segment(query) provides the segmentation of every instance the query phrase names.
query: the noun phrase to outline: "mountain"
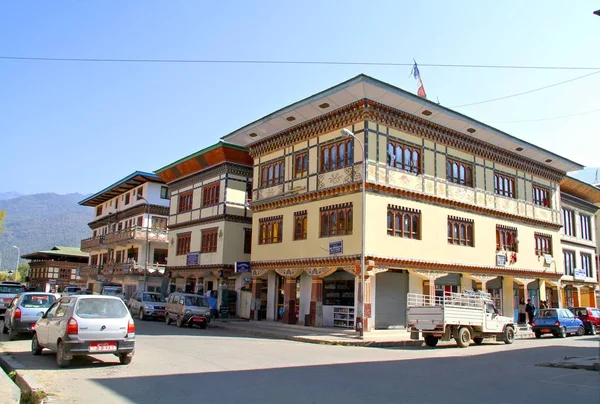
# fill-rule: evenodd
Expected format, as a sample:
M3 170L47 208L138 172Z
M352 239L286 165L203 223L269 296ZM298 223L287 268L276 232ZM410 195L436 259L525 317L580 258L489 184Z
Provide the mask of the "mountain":
M7 200L0 200L0 210L7 210L3 226L5 227L4 232L0 234L0 269L15 269L17 262L18 250L12 246L19 246L21 255L43 250L47 250L57 245L64 246L80 246L81 239L91 236L91 232L87 224L93 219L93 209L78 205L78 202L87 196L75 193L64 195L60 195L52 193L23 195Z
M0 201L3 200L7 200L16 198L20 196L21 196L21 194L14 192L0 192Z

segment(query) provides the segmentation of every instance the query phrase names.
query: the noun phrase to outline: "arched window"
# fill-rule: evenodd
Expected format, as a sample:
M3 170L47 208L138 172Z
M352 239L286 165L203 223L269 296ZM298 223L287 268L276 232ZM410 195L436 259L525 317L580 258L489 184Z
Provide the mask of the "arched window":
M274 171L273 184L274 185L279 183L280 173L280 164L276 164L275 167Z
M410 149L406 148L404 151L404 169L410 170L410 169L412 166L411 156L411 152Z
M412 160L413 168L413 172L418 173L420 170L420 165L419 152L415 150L412 153Z
M339 146L339 162L340 162L339 166L341 167L345 166L344 162L347 161L346 156L346 145L343 141Z
M346 216L343 210L339 213L338 228L338 234L342 234L341 235L345 234L346 224Z
M331 148L330 164L331 170L335 170L337 167L337 158L338 160L337 152L337 148L334 144Z
M389 143L388 146L388 165L393 166L394 166L395 160L395 155L394 148L393 144Z
M417 215L413 215L412 218L412 238L417 239L419 238L419 216Z
M461 224L460 227L460 243L461 245L465 245L466 243L466 229L465 224Z
M395 235L398 236L402 237L402 214L398 213L396 213L394 214L395 220Z
M272 186L273 184L273 173L274 167L269 165L268 174L267 186Z
M325 170L329 170L329 149L327 148L325 148L323 152L323 162L322 162L324 171Z
M352 209L348 209L346 214L347 218L347 225L346 230L347 234L352 234L353 228L353 211Z
M452 243L453 237L453 224L449 221L447 225L447 234L448 240L451 244Z
M396 147L396 160L395 164L396 168L402 168L403 166L403 150L401 146L399 145L397 146Z
M321 229L322 236L329 236L329 218L328 214L323 214L321 218L322 222Z
M404 237L409 237L410 239L411 225L411 219L409 214L405 214L403 215L404 225Z
M272 242L275 243L279 240L279 225L277 222L273 224Z
M347 150L348 158L348 165L352 165L354 162L354 146L353 139L348 142Z
M332 212L330 215L330 235L334 235L337 234L337 225L338 221L337 220L337 216L335 212Z
M388 210L387 215L387 231L388 235L393 235L394 229L394 216L392 212Z

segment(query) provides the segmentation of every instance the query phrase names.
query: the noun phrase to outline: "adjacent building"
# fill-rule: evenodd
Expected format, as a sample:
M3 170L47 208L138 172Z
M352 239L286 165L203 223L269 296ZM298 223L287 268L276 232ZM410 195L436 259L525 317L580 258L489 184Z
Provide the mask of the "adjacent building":
M168 189L163 180L153 173L137 171L79 202L80 205L92 207L94 211L94 220L88 224L92 232L91 237L81 240L81 249L89 254L89 262L81 275L86 278L87 288L99 293L102 286L107 283L122 285L127 298L137 290L159 291L166 290L166 283L162 280L167 261L168 241L169 196Z
M213 290L218 293L219 310L223 305L232 316L240 313L240 290L245 287L250 288L249 272L235 273L235 263L246 272L250 258L252 228L252 217L248 204L251 195L253 162L246 148L220 142L174 162L156 171L157 175L170 187L170 198L168 257L167 275L169 279L169 291L181 291L203 294Z
M251 264L253 304L253 318L321 326L355 327L360 290L361 234L365 232L365 330L406 327L407 292L437 295L469 289L487 289L505 314L513 314L520 299L532 298L536 304L560 293L562 270L562 221L560 184L566 172L581 169L581 165L437 104L370 77L361 75L272 113L223 137L224 142L249 148L253 166L252 209ZM362 179L366 170L366 203L362 205ZM179 266L184 264L186 246L176 258ZM180 202L172 198L171 222ZM172 230L170 251L179 245ZM201 220L188 211L186 220ZM185 191L192 191L194 181L190 180ZM344 128L357 138L341 133ZM193 208L200 212L199 201Z
M55 246L49 250L22 255L21 258L29 260L29 286L32 290L48 292L52 290L62 290L63 287L71 285L83 286L85 282L82 278L80 272L83 267L88 264L89 254L76 247Z
M598 218L600 206L600 189L594 186L571 177L566 177L561 182L561 211L563 227L561 231L562 266L564 270L561 278L562 296L562 305L565 307L590 306L594 307L598 305L597 297L598 289L598 261L597 256L599 243L598 236ZM558 304L558 296L551 296L554 307Z

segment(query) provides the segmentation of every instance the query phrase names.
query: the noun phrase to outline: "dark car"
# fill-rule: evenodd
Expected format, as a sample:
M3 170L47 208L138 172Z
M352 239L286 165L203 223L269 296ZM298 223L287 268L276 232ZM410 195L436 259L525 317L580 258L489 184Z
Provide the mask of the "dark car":
M595 335L598 329L600 331L600 309L591 307L576 307L570 309L576 317L577 317L583 322L585 329L586 334Z
M532 328L536 338L541 338L542 335L549 333L556 337L564 338L569 334L575 334L579 336L584 335L584 327L583 322L576 317L570 310L560 308L552 309L541 309L534 318Z

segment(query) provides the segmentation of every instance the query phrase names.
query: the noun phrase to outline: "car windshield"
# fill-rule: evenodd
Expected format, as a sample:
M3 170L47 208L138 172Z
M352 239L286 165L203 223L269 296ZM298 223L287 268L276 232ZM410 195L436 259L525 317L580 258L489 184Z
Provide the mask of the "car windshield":
M89 298L85 299L80 299L78 303L75 311L78 316L84 318L124 318L127 314L127 310L124 304L119 300L103 298Z
M0 285L0 293L11 294L16 294L23 293L24 291L24 287L20 285Z
M587 316L587 310L584 308L574 308L570 310L577 316Z
M159 294L144 294L143 297L143 301L148 302L165 302L165 300L163 296Z
M48 308L56 300L55 296L49 295L44 295L41 294L37 295L25 295L21 301L20 305L25 308Z
M557 317L557 313L556 310L540 310L537 316L539 318L553 318Z
M209 307L207 299L203 297L199 296L186 296L185 299L185 305L187 306L208 307Z
M104 295L114 296L122 294L122 289L120 288L105 288L103 292Z

